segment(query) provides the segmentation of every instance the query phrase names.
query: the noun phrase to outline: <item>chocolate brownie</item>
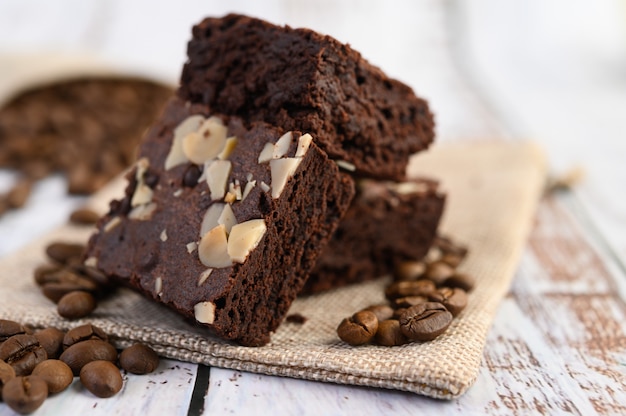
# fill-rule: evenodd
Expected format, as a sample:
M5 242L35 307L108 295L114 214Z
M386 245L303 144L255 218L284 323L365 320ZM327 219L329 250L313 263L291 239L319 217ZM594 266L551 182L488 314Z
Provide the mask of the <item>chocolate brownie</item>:
M426 255L436 235L436 231L444 208L445 195L438 190L438 184L434 181L426 179L417 179L402 183L367 180L360 181L357 186L357 194L336 232L320 257L303 290L304 295L380 277L392 272L395 264L407 260L419 260Z
M385 75L380 69L370 64L356 51L334 39L307 29L294 29L288 26L280 27L261 20L240 15L231 14L221 18L207 18L192 29L193 37L188 46L188 61L184 66L178 95L185 100L207 104L216 111L242 117L246 123L262 121L291 130L299 130L311 133L320 147L333 159L347 162L344 166L354 168L356 175L373 178L403 180L409 156L428 147L434 137L434 122L426 101L417 97L410 87Z
M108 275L137 289L153 299L210 328L216 336L248 346L265 345L284 317L291 303L301 289L323 246L327 243L354 195L354 181L318 148L309 135L260 122L245 124L240 118L210 114L205 104L192 104L173 97L156 124L149 130L140 147L138 162L128 175L129 183L124 198L111 204L110 212L99 221L97 233L90 238L85 261Z

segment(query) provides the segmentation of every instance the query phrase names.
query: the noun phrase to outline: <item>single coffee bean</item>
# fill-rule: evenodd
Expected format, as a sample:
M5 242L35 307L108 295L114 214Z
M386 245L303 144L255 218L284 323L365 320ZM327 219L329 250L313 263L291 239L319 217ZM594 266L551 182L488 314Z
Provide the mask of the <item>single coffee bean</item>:
M16 375L14 369L10 365L5 362L1 360L0 361L0 398L2 397L2 393L3 387L9 380L16 377Z
M397 298L392 301L393 309L407 308L421 303L428 302L428 297L424 296L407 296L405 297Z
M408 342L408 340L401 330L399 321L395 319L389 319L380 322L375 336L375 340L376 344L383 346L397 346L402 345Z
M63 317L70 320L82 318L89 315L96 307L96 300L92 294L84 291L74 291L63 296L58 302L57 307L58 314Z
M440 261L441 261L449 265L454 268L458 267L462 262L464 260L464 256L462 256L458 254L450 253L446 253L441 256Z
M429 300L433 302L438 302L445 306L448 311L455 317L467 306L467 296L464 290L457 288L442 287L438 290L429 296Z
M375 314L369 311L362 311L356 313L352 316L343 320L338 327L337 332L339 337L345 342L351 345L360 345L369 342L374 336L378 327L378 321Z
M74 283L45 283L42 288L42 293L50 300L55 303L57 303L65 296L70 293L80 291L91 291L95 293L97 289L96 285L91 283L91 289L82 284Z
M46 253L48 257L57 262L63 264L68 264L73 260L81 258L83 253L85 249L85 246L81 244L68 243L60 242L54 242L46 247Z
M405 261L398 264L394 267L394 271L393 275L395 281L403 281L418 280L424 273L426 269L426 263L422 261Z
M32 413L40 407L48 396L48 388L46 383L41 377L35 376L20 376L9 380L2 390L2 397L4 402L13 410L18 413L23 414Z
M391 319L399 320L401 316L407 308L397 308L399 309L395 309Z
M100 217L97 213L89 209L84 208L75 210L71 213L69 219L72 223L80 225L92 225L96 224Z
M376 316L379 322L386 320L391 318L394 312L393 308L391 306L383 304L373 305L366 308L363 310L373 312Z
M58 393L66 389L73 381L73 375L72 371L68 365L60 360L48 359L38 364L32 371L32 375L41 377L47 384L49 393L52 394Z
M431 280L421 279L414 281L401 281L395 282L388 286L385 292L385 296L390 300L402 297L411 296L426 296L436 290L435 284Z
M5 341L9 338L15 335L22 334L26 334L26 328L21 324L12 320L0 319L0 344Z
M108 337L106 333L100 328L96 326L89 324L85 324L76 327L68 331L65 335L63 341L63 346L65 350L72 345L79 342L88 340L95 339L103 341L108 341Z
M63 269L63 265L53 264L44 264L36 268L34 272L34 276L36 283L40 286L44 285L45 283L49 283L53 281L58 281L58 279L54 280L49 275L55 276L54 275L59 272Z
M202 173L198 165L190 164L188 168L185 171L183 175L183 186L192 188L196 186L200 177Z
M29 197L31 193L32 185L32 181L27 178L22 178L16 183L8 193L6 197L7 201L9 207L15 209L22 208L25 204Z
M40 344L46 351L48 359L55 359L59 357L63 349L63 339L66 334L62 331L55 328L46 328L41 330L34 333L35 338L36 337Z
M120 370L112 363L108 361L92 361L84 366L80 372L80 379L83 386L93 394L101 398L108 398L118 393L121 389L123 385L123 381Z
M158 367L159 361L159 357L153 349L144 344L138 343L123 350L119 357L120 366L127 371L134 374L147 374L153 372Z
M441 251L443 255L448 254L454 254L458 255L462 257L466 256L468 249L465 247L452 241L450 238L442 236L437 236L433 242L433 246L437 248Z
M79 375L81 368L89 362L102 360L106 361L115 362L117 359L117 351L110 343L97 339L91 339L73 344L62 353L59 359L67 364L71 368L74 375Z
M445 280L452 276L455 271L453 267L446 263L442 261L436 261L427 265L426 270L424 274L424 278L433 281L437 286L441 286Z
M0 347L0 360L4 361L14 369L17 376L29 375L37 364L47 359L47 355L45 350L34 335L26 334L18 334L7 339Z
M466 291L467 292L471 291L475 285L475 281L473 277L468 274L457 272L451 276L443 282L443 285L449 287L457 287Z
M453 318L451 313L442 304L434 302L427 302L406 309L402 314L399 321L402 333L410 340L425 341L433 340L447 329Z

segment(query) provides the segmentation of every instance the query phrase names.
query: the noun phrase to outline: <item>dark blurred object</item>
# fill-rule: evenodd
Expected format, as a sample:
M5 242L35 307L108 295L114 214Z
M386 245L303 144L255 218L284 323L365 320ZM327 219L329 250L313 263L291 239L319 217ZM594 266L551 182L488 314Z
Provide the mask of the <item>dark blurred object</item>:
M69 187L68 191L73 194L89 194L97 190L119 173L132 164L138 142L147 128L157 116L166 101L173 93L173 89L157 83L137 78L109 77L89 77L60 82L25 91L14 98L0 109L0 167L15 169L25 178L31 181L43 178L53 172L62 172L67 176Z

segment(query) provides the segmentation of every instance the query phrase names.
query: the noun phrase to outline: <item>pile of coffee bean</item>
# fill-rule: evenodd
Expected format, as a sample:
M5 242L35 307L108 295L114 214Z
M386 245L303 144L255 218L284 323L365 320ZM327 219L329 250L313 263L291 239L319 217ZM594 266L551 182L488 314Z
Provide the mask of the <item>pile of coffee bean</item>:
M373 343L383 346L397 346L416 341L421 342L433 340L446 331L452 321L467 305L467 292L471 291L474 285L473 277L456 270L467 254L466 248L454 243L447 237L437 237L427 257L420 261L408 261L398 264L393 275L394 281L384 290L388 303L370 306L343 320L337 328L338 337L350 345L358 345Z
M0 167L18 170L21 177L9 192L0 196L0 215L8 209L21 208L28 198L33 182L55 172L63 172L69 181L69 192L73 194L90 194L98 189L116 175L132 164L139 141L147 127L152 123L172 93L170 88L147 80L132 78L93 77L64 81L26 91L0 108Z
M30 413L39 408L49 395L58 393L65 390L77 376L85 388L94 395L101 398L111 397L123 388L123 379L120 369L133 374L147 374L152 372L158 367L159 357L149 346L139 343L125 349L119 353L109 341L106 333L98 327L88 324L77 326L66 333L53 327L35 331L17 322L0 319L0 397L13 410L22 414Z

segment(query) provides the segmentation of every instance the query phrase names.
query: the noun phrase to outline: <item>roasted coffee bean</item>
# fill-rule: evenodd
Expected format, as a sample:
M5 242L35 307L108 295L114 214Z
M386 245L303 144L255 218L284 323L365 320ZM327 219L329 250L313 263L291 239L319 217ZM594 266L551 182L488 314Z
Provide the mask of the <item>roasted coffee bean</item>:
M96 300L92 294L84 291L74 291L63 296L58 302L57 307L58 314L63 317L70 320L82 318L89 315L96 307Z
M41 330L34 333L34 335L38 340L40 344L46 351L48 359L55 359L59 357L62 352L63 348L63 339L66 334L62 331L55 328L46 328Z
M3 387L9 380L16 377L16 375L14 369L10 365L5 362L1 360L0 361L0 398L2 397L2 393Z
M32 371L32 375L41 377L47 384L49 393L52 394L58 393L66 389L73 381L73 375L72 371L68 365L60 360L48 359L38 364Z
M75 266L75 269L82 275L89 279L97 285L102 289L106 289L110 286L112 286L112 281L103 273L94 267L83 265Z
M51 283L57 283L74 284L84 288L89 291L95 291L98 287L94 280L87 276L76 270L75 269L82 267L77 265L78 266L66 267L62 267L61 269L47 273L42 272L38 279L41 286Z
M376 344L383 346L397 346L405 344L409 341L408 340L401 330L399 321L395 319L389 319L380 322L375 336L375 340Z
M375 314L369 311L362 311L356 313L352 316L343 320L338 327L337 332L339 337L345 342L351 345L360 345L369 342L374 336L378 327L378 321Z
M198 184L198 180L201 176L202 172L198 165L190 164L185 171L183 175L183 186L192 188Z
M464 256L462 256L458 254L450 253L446 253L441 256L440 261L441 261L449 265L454 268L458 267L462 262L464 260Z
M4 402L13 410L18 413L23 414L32 413L40 407L48 396L48 388L46 383L41 377L35 376L20 376L9 380L2 390L2 397Z
M467 306L467 295L463 289L457 288L443 287L430 295L429 296L429 300L433 302L438 302L445 306L448 311L455 317Z
M402 314L407 308L397 308L399 309L395 309L391 319L399 320Z
M394 267L394 271L393 275L395 281L404 281L417 280L421 278L426 269L426 263L422 261L405 261L398 264Z
M453 318L452 314L442 304L434 302L427 302L406 309L402 314L399 321L402 333L410 340L425 341L433 340L447 329Z
M440 235L435 238L433 242L433 246L437 248L441 251L443 255L448 254L455 254L459 256L464 257L467 255L468 249L460 244L453 242L450 238Z
M447 287L456 287L464 290L467 292L471 291L475 285L475 281L473 277L468 274L456 272L442 283Z
M378 305L373 305L368 307L363 310L365 311L369 311L375 314L379 322L386 320L391 318L394 312L393 308L388 305L380 304Z
M117 358L117 351L110 343L97 339L91 339L73 344L62 353L59 359L67 364L71 368L74 375L79 375L81 368L89 362L101 360L113 362L116 362Z
M89 209L83 208L75 210L71 213L69 218L70 222L75 224L82 225L92 225L96 224L100 217L97 213Z
M153 349L144 344L138 343L123 350L119 357L120 366L127 371L134 374L147 374L153 372L158 367L159 361L159 357Z
M390 300L402 297L411 296L426 296L436 290L435 284L432 281L424 279L413 281L401 281L395 282L388 286L385 292L385 296Z
M80 259L84 251L85 246L81 244L68 243L60 242L54 242L46 247L46 253L48 257L57 262L63 264L69 264L77 259Z
M0 345L0 360L4 361L8 364L13 367L17 376L21 376L30 374L35 366L42 361L47 360L47 355L45 350L34 335L26 334L19 334L8 338L5 342Z
M15 209L23 207L28 199L31 193L32 185L32 181L28 178L23 178L18 180L6 196L8 205L11 208Z
M96 294L98 287L94 284L92 282L90 287L86 287L86 285L82 283L47 283L42 286L42 293L50 300L55 303L57 303L65 296L70 293L80 291L88 291Z
M21 324L12 320L0 319L0 344L9 338L15 335L22 334L26 334L26 328Z
M68 331L65 335L63 341L63 346L65 350L72 345L79 342L95 339L95 340L108 341L108 337L106 333L100 328L96 326L89 324L85 324L76 327Z
M108 361L94 361L85 365L80 372L80 380L84 387L97 397L104 398L110 397L118 393L123 386L123 381L120 370L112 363Z
M392 301L391 302L394 309L401 309L410 307L422 303L428 302L428 297L424 296L405 296L407 297L397 298Z
M453 267L446 263L442 261L435 261L427 265L426 270L423 277L434 282L436 286L441 286L445 280L452 276L455 271Z
M58 281L58 279L54 280L56 278L51 278L50 275L54 276L63 269L63 266L56 264L46 264L39 266L35 269L34 276L36 283L41 286L46 283L49 283L54 281Z

